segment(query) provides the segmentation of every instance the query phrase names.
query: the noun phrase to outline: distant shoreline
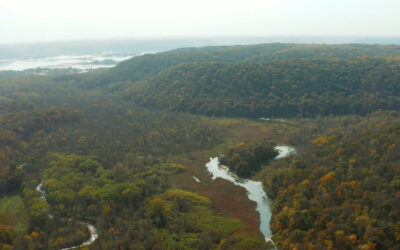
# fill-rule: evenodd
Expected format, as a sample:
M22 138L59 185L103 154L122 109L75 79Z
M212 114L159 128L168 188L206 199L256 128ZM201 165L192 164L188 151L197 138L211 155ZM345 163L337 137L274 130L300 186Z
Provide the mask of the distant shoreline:
M255 37L246 37L232 36L230 37L195 37L183 38L179 37L139 38L84 40L56 41L30 42L23 43L19 42L11 43L0 43L0 59L22 58L33 57L51 57L61 55L73 55L94 54L101 53L105 51L111 51L115 53L139 53L145 51L165 51L185 47L221 46L238 45L245 45L269 43L319 44L352 44L356 43L363 44L382 44L400 45L400 37L396 37L348 36L285 36Z

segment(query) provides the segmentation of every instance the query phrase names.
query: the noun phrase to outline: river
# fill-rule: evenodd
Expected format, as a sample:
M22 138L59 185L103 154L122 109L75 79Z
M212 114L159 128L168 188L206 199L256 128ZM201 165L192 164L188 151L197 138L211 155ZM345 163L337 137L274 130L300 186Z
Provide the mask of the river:
M272 214L271 210L272 202L266 194L263 188L262 182L239 178L236 174L230 172L228 167L221 165L218 157L210 158L210 160L206 165L207 170L210 172L212 180L219 178L224 179L244 188L247 192L248 198L256 203L256 209L260 215L260 230L264 237L267 243L274 244L271 238L272 234L270 228L270 222ZM79 245L61 249L62 250L69 250L87 246L93 243L98 237L97 229L91 224L80 222L88 227L91 235L88 240ZM274 158L277 160L284 158L296 152L296 149L286 146L276 146L275 148L279 154ZM40 198L44 201L48 201L46 199L47 192L42 189L43 181L37 185L36 190L42 194ZM49 218L53 219L53 215L49 214ZM196 181L201 182L195 177L194 177Z
M210 158L210 161L206 165L207 170L210 172L212 180L219 178L227 180L235 184L244 188L247 192L248 198L256 203L257 206L256 209L260 215L260 230L265 238L266 242L274 245L272 238L272 234L270 228L270 222L272 214L271 209L272 205L272 201L268 197L265 192L263 188L262 182L247 179L243 179L239 177L235 174L230 172L228 167L221 165L220 166L219 157ZM276 146L275 148L279 154L275 158L275 160L278 160L288 156L296 152L296 149L286 146Z
M69 250L78 248L88 246L94 242L98 237L97 229L92 225L87 223L82 222L78 222L85 225L88 229L90 233L90 238L81 244L75 246L59 249L62 250ZM41 193L40 199L46 202L47 202L46 196L47 194L45 190L43 190L43 180L41 183L37 185L36 190ZM54 219L53 215L49 214L48 215L50 219Z

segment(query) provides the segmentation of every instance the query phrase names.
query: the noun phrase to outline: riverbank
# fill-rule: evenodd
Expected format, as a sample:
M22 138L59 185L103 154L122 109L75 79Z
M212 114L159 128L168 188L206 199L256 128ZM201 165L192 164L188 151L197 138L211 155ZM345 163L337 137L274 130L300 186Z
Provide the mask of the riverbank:
M92 244L98 237L97 229L92 225L87 223L81 222L77 222L84 225L85 225L90 233L90 238L82 243L80 244L65 248L61 248L60 250L70 250L74 249L88 246ZM47 194L45 190L43 190L43 181L41 181L36 187L36 191L37 191L41 194L40 199L46 202L47 202L47 198L46 196ZM53 215L49 213L48 216L50 219L54 219L54 217ZM55 218L58 219L65 219L63 218ZM67 220L71 220L73 219L69 219Z
M271 219L272 202L267 196L260 181L244 180L229 172L228 168L219 166L219 161L217 157L210 159L210 154L216 153L211 151L202 151L192 155L181 162L189 169L179 176L179 185L186 189L207 197L211 200L216 211L221 215L241 220L247 226L247 230L252 232L257 235L261 234L269 244L269 248L273 248L272 236L269 224ZM275 147L279 154L276 158L276 160L286 157L295 152L295 149L283 145ZM207 157L210 161L205 165Z
M184 157L179 159L179 163L185 166L187 170L181 174L174 176L173 184L183 189L197 193L210 199L211 201L216 215L237 219L243 222L247 231L253 234L257 237L263 237L259 230L259 221L258 214L256 211L256 204L248 199L244 189L226 180L218 179L212 182L208 173L205 169L204 163L205 164L215 152L209 150L199 151L191 154L190 157ZM194 176L202 183L199 183L192 177ZM240 203L240 207L236 205Z
M205 165L208 171L211 175L211 179L215 180L219 178L226 180L232 183L245 189L247 193L249 200L254 201L257 205L255 210L259 213L260 223L260 231L264 236L267 243L274 245L272 240L272 236L270 227L270 223L272 215L272 202L265 193L264 188L262 182L250 180L251 179L243 179L239 177L234 173L230 172L229 168L220 164L218 157L210 158L210 161ZM274 148L280 153L274 158L277 160L284 158L296 152L295 149L290 147L281 145Z

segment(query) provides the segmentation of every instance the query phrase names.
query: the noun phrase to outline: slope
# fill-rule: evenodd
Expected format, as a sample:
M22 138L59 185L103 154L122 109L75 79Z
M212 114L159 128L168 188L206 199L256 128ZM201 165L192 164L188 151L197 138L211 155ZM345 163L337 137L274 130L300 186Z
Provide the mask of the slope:
M310 117L322 115L366 114L376 110L398 110L400 106L400 59L362 57L346 59L311 59L282 61L270 63L196 63L179 65L163 72L153 78L132 84L125 84L123 89L125 98L139 104L159 108L200 114L221 116L266 117L293 117L297 116Z

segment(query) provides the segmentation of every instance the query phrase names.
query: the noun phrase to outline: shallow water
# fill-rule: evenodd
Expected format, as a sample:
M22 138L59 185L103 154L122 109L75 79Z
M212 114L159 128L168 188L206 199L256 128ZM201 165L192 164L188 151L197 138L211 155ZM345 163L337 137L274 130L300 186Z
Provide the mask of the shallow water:
M41 183L37 185L36 190L41 193L40 199L44 201L46 201L46 192L42 189L43 183L42 181Z
M271 239L271 233L269 225L271 217L270 205L271 203L263 189L262 183L258 181L254 181L240 178L234 174L230 172L227 167L220 164L218 157L210 158L210 161L206 164L207 170L211 173L213 181L217 178L221 178L229 181L233 183L246 189L249 199L256 202L257 206L256 209L260 215L260 230L266 239Z
M247 193L249 199L253 201L257 204L256 210L260 213L260 230L267 242L273 243L271 239L272 234L270 228L270 222L272 214L271 212L272 202L267 196L263 188L262 182L245 179L239 177L233 173L230 172L228 167L221 165L217 156L213 158L210 158L210 160L206 165L207 170L210 172L212 180L219 178L227 180L233 183L246 189ZM274 158L277 160L288 156L296 152L295 149L287 146L276 146L275 149L280 153Z
M278 152L279 153L278 156L275 157L276 161L278 159L284 158L288 156L296 153L296 150L293 148L286 146L276 146L275 148Z
M94 242L98 237L97 229L92 225L88 224L85 224L90 232L91 236L88 240L83 243L79 245L67 248L59 249L62 250L69 250L78 248L88 246Z
M87 223L79 222L87 226L91 236L90 237L88 240L79 245L70 247L68 248L63 248L59 250L67 250L76 249L76 248L88 246L94 242L98 237L97 229L92 225ZM46 195L47 195L46 191L42 189L43 185L43 180L41 183L37 185L36 190L41 194L40 198L44 201L46 201ZM53 215L49 214L49 218L53 219L54 218ZM68 219L71 220L73 219Z

